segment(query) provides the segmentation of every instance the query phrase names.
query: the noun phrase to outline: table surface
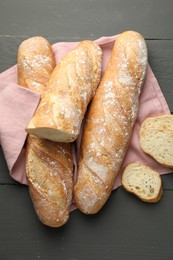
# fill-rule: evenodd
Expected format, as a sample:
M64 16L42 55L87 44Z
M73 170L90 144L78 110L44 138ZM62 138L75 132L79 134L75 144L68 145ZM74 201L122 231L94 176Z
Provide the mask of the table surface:
M159 203L150 205L142 202L134 196L124 191L121 187L114 191L104 208L97 214L92 216L86 216L76 210L71 213L69 222L65 226L55 229L44 226L40 223L35 214L29 195L27 187L12 180L8 171L1 147L0 148L0 260L61 259L113 259L122 260L126 259L141 260L173 260L173 174L162 176L164 193L163 197ZM167 0L85 0L28 0L6 0L0 2L0 73L15 64L19 44L25 39L37 35L45 36L52 44L59 41L79 41L85 39L96 39L102 36L114 35L127 30L135 30L143 34L147 42L149 54L149 62L156 76L171 111L173 111L173 91L172 87L173 81L173 0Z

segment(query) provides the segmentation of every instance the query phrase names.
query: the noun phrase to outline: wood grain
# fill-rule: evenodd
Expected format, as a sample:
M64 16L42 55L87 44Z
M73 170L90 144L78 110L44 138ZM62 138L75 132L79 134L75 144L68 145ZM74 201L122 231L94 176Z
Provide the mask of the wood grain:
M139 0L115 0L117 1L109 0L105 1L91 0L84 1L78 0L73 0L73 5L71 0L50 0L49 3L45 0L29 0L15 0L15 5L13 0L7 0L5 1L1 1L0 7L0 34L5 35L20 36L24 35L31 36L31 35L54 36L68 37L70 39L74 37L88 37L92 36L97 37L103 35L113 35L129 29L138 31L146 37L149 38L165 39L173 37L172 22L172 10L173 4L172 0L159 1L157 0L145 0L147 1Z

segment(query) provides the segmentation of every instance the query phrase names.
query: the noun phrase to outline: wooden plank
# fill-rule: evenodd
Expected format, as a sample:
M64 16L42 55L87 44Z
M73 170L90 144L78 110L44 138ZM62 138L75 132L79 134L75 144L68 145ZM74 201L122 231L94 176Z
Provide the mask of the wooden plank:
M0 31L2 35L28 35L26 36L41 34L41 35L71 37L87 37L92 36L97 37L103 35L110 35L119 33L122 31L131 29L139 31L148 38L173 38L172 24L173 20L172 14L173 6L172 0L159 1L157 0L134 0L128 1L130 0L99 0L101 1L93 0L84 1L78 0L73 0L73 4L70 0L50 0L49 3L45 0L29 0L15 0L15 6L13 0L8 0L0 2Z
M173 112L173 90L172 86L173 78L173 41L165 41L153 40L151 41L147 41L147 43L149 54L149 62L157 79L163 93L171 111Z
M163 184L162 182L163 186L163 188L165 191L168 190L166 191L173 190L173 171L172 173L163 175L161 175L162 180Z
M154 260L173 259L173 252L172 248L173 238L172 228L173 224L173 205L172 201L173 191L165 191L163 198L158 204L149 204L142 202L138 199L125 191L121 188L114 192L104 208L98 214L91 216L87 216L82 214L77 210L71 213L70 220L65 226L57 229L48 228L42 225L37 218L34 212L27 188L24 186L11 186L5 185L0 187L0 205L1 209L0 220L0 259L14 260L49 259L66 259L118 259L125 260L129 259L138 260Z
M0 184L17 184L17 182L13 180L9 174L8 168L5 160L3 152L1 146L0 147Z

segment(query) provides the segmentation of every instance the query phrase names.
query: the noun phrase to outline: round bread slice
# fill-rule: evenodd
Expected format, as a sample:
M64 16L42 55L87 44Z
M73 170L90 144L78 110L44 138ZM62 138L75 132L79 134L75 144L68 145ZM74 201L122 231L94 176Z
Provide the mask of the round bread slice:
M151 203L157 202L160 200L163 193L162 185L162 181L160 176L159 173L142 163L132 163L128 165L127 166L122 175L122 185L126 191L132 193L137 196L137 197L143 201Z
M173 168L173 115L165 115L163 116L148 118L144 121L141 127L140 132L140 144L143 151L152 157L161 164L167 167Z

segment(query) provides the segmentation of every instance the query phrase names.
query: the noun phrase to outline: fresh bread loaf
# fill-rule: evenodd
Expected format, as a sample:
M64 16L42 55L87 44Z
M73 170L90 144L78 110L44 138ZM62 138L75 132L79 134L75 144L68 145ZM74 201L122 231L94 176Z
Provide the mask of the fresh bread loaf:
M140 131L140 144L143 151L152 157L157 161L164 166L171 168L173 168L173 115L163 115L161 116L146 118L142 124Z
M157 202L160 200L163 193L161 177L160 177L159 173L142 163L132 163L128 165L127 166L122 175L122 186L123 186L125 190L132 193L138 197L143 201L152 203Z
M87 116L82 141L77 183L74 188L74 196L76 204L81 211L87 214L93 214L98 212L104 205L111 193L115 179L119 171L128 148L131 137L133 126L137 117L139 98L145 75L147 66L147 50L144 38L138 32L128 31L119 35L115 42L109 62L100 84L90 106Z
M83 41L73 50L69 53L58 63L51 76L48 89L44 95L34 116L27 126L26 131L31 134L58 142L71 142L75 140L79 134L82 121L87 108L88 103L90 102L94 95L100 79L102 54L100 47L95 42L89 41Z
M28 136L26 144L26 171L28 182L29 190L37 215L43 224L53 227L59 227L66 223L69 217L69 209L72 201L73 179L73 165L70 144L56 143L30 135ZM50 44L42 37L33 37L28 39L21 44L18 51L18 81L20 85L41 94L41 95L47 91L48 87L48 82L55 65L55 58Z

